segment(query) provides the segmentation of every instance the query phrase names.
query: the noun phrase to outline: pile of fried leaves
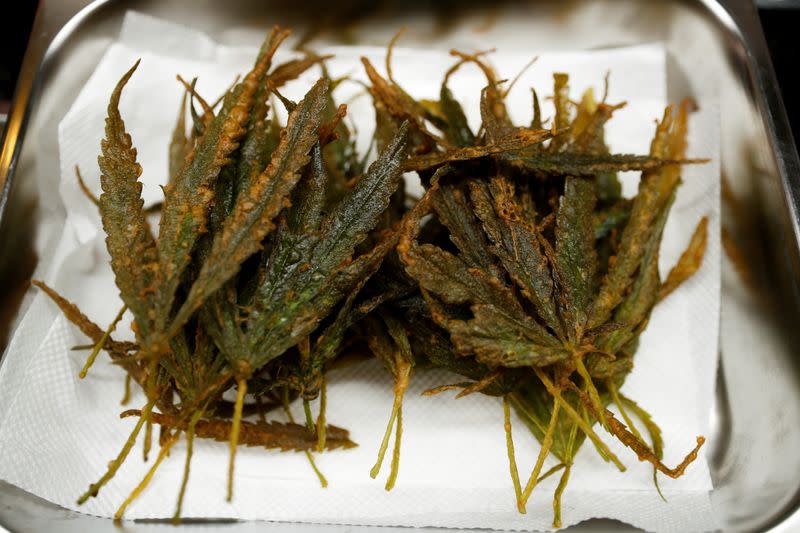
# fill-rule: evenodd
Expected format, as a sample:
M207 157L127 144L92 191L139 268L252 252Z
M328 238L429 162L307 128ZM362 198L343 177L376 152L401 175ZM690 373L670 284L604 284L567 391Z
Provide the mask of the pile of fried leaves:
M305 452L323 487L328 483L314 464L312 452L353 447L346 430L326 424L326 373L352 353L378 358L393 376L395 401L371 477L378 475L393 431L396 435L386 490L394 485L399 467L403 396L415 371L441 367L464 377L464 381L425 392L430 395L450 389L502 398L511 477L520 513L538 482L561 471L554 500L555 526L560 526L560 502L576 453L587 437L604 460L625 468L593 428L597 425L654 466L654 473L680 477L704 440L674 469L662 464L662 433L647 411L618 391L631 370L639 338L655 305L699 268L705 247L706 222L702 219L678 263L663 281L657 269L662 232L677 191L685 158L688 104L668 108L657 126L649 155L611 154L604 141L604 126L619 106L596 100L590 89L578 103L569 100L568 76L555 74L553 119L545 127L536 92L532 93L533 120L526 126L512 124L504 102L508 89L480 54L453 53L454 65L446 74L438 101L414 100L392 77L389 46L385 78L364 58L375 113L374 162L356 153L354 133L345 125L346 106L336 106L332 94L341 81L328 78L322 57L311 54L273 67L272 58L288 32L276 27L265 42L251 71L211 105L188 82L169 147L169 174L157 229L147 221L156 214L143 208L138 158L117 106L135 65L112 91L99 160L102 195L95 200L101 216L112 267L123 304L117 317L105 331L42 282L36 282L93 343L82 378L102 349L127 373L126 398L132 381L146 393L146 404L121 416L138 418L134 430L104 475L80 497L79 504L94 496L115 475L143 430L145 459L151 447L153 424L159 425L158 454L149 472L118 509L117 519L144 488L182 434L188 450L174 518L179 521L196 436L230 443L227 497L231 500L236 450L241 445ZM487 80L480 97L481 127L475 133L447 85L453 73L467 64L481 69ZM524 486L519 479L511 430L511 407L542 446L534 468ZM298 103L281 96L279 88L314 66L324 73ZM639 190L633 198L622 197L618 171L641 171ZM132 316L135 342L114 341L113 331L126 312ZM403 173L416 172L426 192L417 200L404 194ZM304 403L305 423L295 423L288 407L295 399ZM268 421L265 414L280 407L290 422ZM284 106L289 117L280 124L275 106ZM309 402L319 397L320 410L315 420ZM550 454L559 464L541 472ZM650 437L646 440L634 424L635 417ZM622 421L607 408L615 405Z

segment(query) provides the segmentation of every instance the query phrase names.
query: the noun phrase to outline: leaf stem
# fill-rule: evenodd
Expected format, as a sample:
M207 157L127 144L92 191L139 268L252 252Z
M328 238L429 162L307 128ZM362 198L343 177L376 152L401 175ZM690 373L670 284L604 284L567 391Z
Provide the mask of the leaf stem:
M92 365L93 365L99 353L121 319L127 309L127 305L123 305L119 312L104 333L100 340L93 348L79 374L79 379L84 379Z
M173 524L178 525L180 522L180 517L186 489L190 473L190 466L193 454L193 444L195 433L195 426L203 414L202 410L195 412L190 420L186 433L187 446L183 477L182 480L175 511L172 520Z
M509 463L509 469L514 489L515 494L518 504L518 509L520 513L525 513L525 509L519 505L521 494L521 485L515 456L515 452L513 440L509 401L507 394L503 398L504 424L507 452Z
M634 451L640 461L649 461L661 472L674 479L681 477L690 464L696 459L700 449L704 444L706 439L702 436L697 436L696 445L684 458L682 462L673 468L666 467L647 444L637 437L622 423L618 421L610 411L606 410L606 417L609 423L608 431L624 445ZM571 384L583 403L591 410L594 408L586 393Z
M309 450L305 450L305 454L313 471L314 471L317 476L322 488L327 488L328 482L324 475L318 468L312 454ZM289 398L288 387L283 387L283 408L289 422L296 423L289 407Z
M142 414L117 457L111 461L105 474L96 482L90 485L89 489L77 499L78 506L84 503L91 497L96 497L99 491L109 480L113 478L134 445L137 437L145 421L145 414L149 415L155 403L155 399L150 399L142 410Z
M392 430L400 408L401 402L401 398L395 393L392 410L390 416L378 453L376 462L370 471L370 475L373 479L376 478L379 473L387 449Z
M321 382L320 401L320 405L319 412L316 423L316 430L318 438L317 447L317 452L322 452L325 448L327 436L326 425L327 392L326 381L324 375Z
M144 490L148 485L164 458L167 456L170 449L177 440L181 430L177 430L166 442L161 448L158 456L155 462L146 474L142 480L121 505L116 512L114 516L114 521L120 521L126 509Z
M566 463L562 462L552 467L542 475L538 478L537 485L545 480L560 470L566 467Z
M132 377L130 374L126 374L125 382L124 387L124 394L122 399L120 403L124 406L127 405L130 400L131 390L131 383Z
M566 464L558 485L554 494L553 504L554 516L553 527L558 529L562 527L561 514L561 500L569 479L571 470L571 464Z
M551 416L547 430L542 441L540 451L537 460L524 490L518 502L518 508L524 509L533 490L536 486L545 460L549 453L553 443L553 438L559 415L559 403L554 399Z
M386 481L385 490L388 491L392 490L395 484L399 470L400 453L401 449L402 433L402 402L398 409L395 429L396 429L394 446L391 464L390 473Z
M237 381L237 397L234 409L234 413L230 435L229 448L229 462L228 471L227 494L226 500L229 502L233 500L233 483L235 459L241 422L244 400L247 390L247 381L240 377Z
M593 430L589 424L579 415L569 403L565 401L561 394L561 391L554 386L552 382L544 373L541 369L534 368L534 371L550 393L561 406L569 416L573 418L579 428L594 442L597 447L605 452L610 459L620 471L626 471L625 467Z
M401 424L401 413L404 394L408 387L412 368L411 364L399 357L396 362L393 406L384 436L380 446L376 462L370 472L372 479L376 478L380 470L386 452L388 447L388 442L396 420L398 424ZM398 440L402 435L402 428L397 428L392 463L392 470L387 481L386 490L390 490L393 486L399 466L400 444Z
M143 446L143 458L144 462L147 462L152 445L152 431L153 425L151 417L147 417L145 425L145 430Z
M310 402L304 398L302 403L303 403L304 412L305 416L305 421L307 429L313 433L317 432L310 406Z
M584 364L582 358L582 354L576 354L573 359L576 365L576 369L583 380L587 391L599 414L599 421L604 428L608 429L608 424L604 415L603 405L598 392L589 373Z

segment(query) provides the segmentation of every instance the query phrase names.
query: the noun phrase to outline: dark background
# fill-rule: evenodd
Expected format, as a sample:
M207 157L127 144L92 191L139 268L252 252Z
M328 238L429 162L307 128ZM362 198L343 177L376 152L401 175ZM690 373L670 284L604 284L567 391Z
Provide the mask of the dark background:
M798 139L800 127L800 103L797 97L800 86L800 77L796 72L800 50L798 30L800 30L800 2L785 0L781 2L768 2L772 4L779 4L786 7L763 7L759 11L762 22L795 138ZM0 114L4 114L8 108L28 38L37 4L34 0L23 0L14 3L16 15L6 17L6 26L0 34ZM795 8L788 7L787 4L795 4Z
M800 76L797 72L800 56L800 44L798 44L798 30L800 30L800 5L794 8L761 8L759 13L780 87L783 95L783 99L789 118L795 140L800 139L800 102L797 97L800 86Z
M9 101L13 95L14 87L31 28L34 15L38 2L30 0L23 0L15 3L14 7L15 15L6 14L4 27L0 34L0 113L7 113Z

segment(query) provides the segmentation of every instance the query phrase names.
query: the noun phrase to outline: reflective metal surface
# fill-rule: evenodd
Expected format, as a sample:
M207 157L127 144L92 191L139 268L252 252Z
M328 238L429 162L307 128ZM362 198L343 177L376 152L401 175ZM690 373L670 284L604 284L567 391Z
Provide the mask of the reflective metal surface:
M797 323L800 299L800 167L756 12L750 1L542 0L525 2L492 2L484 9L479 2L446 2L489 22L500 5L516 10L532 50L594 48L663 41L671 52L669 97L672 101L691 95L699 104L718 103L722 136L722 168L730 185L723 201L723 223L741 260L735 264L724 260L721 316L720 365L715 406L711 413L710 458L714 486L713 501L726 531L800 531L800 364L795 350L800 332ZM321 20L307 20L307 13L330 13L334 3L240 0L223 2L182 0L93 2L43 0L0 155L0 236L14 236L0 240L0 272L7 280L3 262L17 264L23 244L36 243L44 265L64 217L55 186L58 174L57 126L108 44L117 34L125 9L134 9L197 27L220 41L235 44L244 37L228 29L239 26L261 32L275 22L306 27ZM8 485L0 484L0 523L12 531L80 531L111 529L111 522L65 511ZM442 2L413 2L416 20L429 20L426 31L410 31L406 39L416 39L426 46L447 48L464 42L452 17L433 17ZM342 36L384 46L391 34L384 29L401 25L396 6L410 7L408 2L380 2L377 16L383 23L323 36L330 42ZM615 531L625 527L606 520L577 526L581 531ZM264 524L225 523L224 530L251 530ZM138 531L167 526L137 523L124 525L126 530ZM290 528L301 532L322 527L295 525ZM330 532L362 529L331 525ZM200 524L189 527L224 527L220 524Z

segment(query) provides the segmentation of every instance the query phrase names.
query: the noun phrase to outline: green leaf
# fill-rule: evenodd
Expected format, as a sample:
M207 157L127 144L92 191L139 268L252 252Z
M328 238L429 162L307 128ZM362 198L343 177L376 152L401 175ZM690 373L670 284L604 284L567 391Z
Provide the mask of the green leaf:
M533 366L542 367L571 358L572 352L559 346L544 346L537 343L541 338L540 326L526 315L521 315L515 320L491 305L475 304L471 308L475 318L467 321L451 320L447 327L451 332L452 340L460 352L475 355L476 360L491 367L528 367Z
M322 222L323 236L314 250L311 277L315 272L333 268L352 255L356 245L363 241L368 231L375 227L381 214L387 207L392 195L399 185L402 178L401 166L407 152L407 126L403 124L390 145L370 167L367 173Z
M255 310L248 319L248 341L252 350L261 349L260 356L265 360L275 357L307 335L327 314L335 303L341 300L371 269L372 261L380 259L392 246L380 247L350 263L356 247L376 224L401 180L400 166L406 155L406 136L407 126L403 126L391 145L370 167L366 175L360 180L322 221L319 235L311 235L306 238L287 236L287 245L295 248L294 253L282 252L275 254L276 258L283 258L281 268L270 268L254 302Z
M229 161L229 156L238 148L240 140L245 132L244 126L249 116L259 79L267 68L269 57L265 55L260 57L254 68L225 98L222 108L206 129L195 149L194 157L185 164L172 183L165 188L165 197L158 242L159 264L162 279L157 288L156 329L165 332L171 314L176 291L181 282L182 274L191 261L191 253L201 234L207 231L208 207L214 196L213 186L220 171Z
M475 136L468 124L467 119L460 104L454 97L449 88L443 82L440 92L440 107L446 121L447 126L444 132L450 142L457 147L467 147L475 145Z
M554 96L555 115L553 123L554 129L560 132L565 130L569 127L571 122L570 111L569 88L569 75L562 73L554 73ZM558 152L567 143L569 138L565 135L561 135L556 137L548 147L550 152Z
M592 216L596 203L595 186L593 180L570 176L566 177L564 193L561 197L557 213L555 234L556 240L555 250L559 271L563 274L561 290L565 297L569 320L564 321L571 323L570 332L572 343L578 342L583 334L587 311L592 302L595 274L597 267L597 254L595 248L595 234Z
M240 359L250 360L252 357L247 350L247 344L239 323L239 313L236 298L235 289L229 285L210 296L200 311L200 322L224 357L231 365L235 365Z
M180 106L180 108L172 136L169 148L169 180L171 180L176 176L183 164L191 148L191 144L186 135L186 111L187 91L184 91Z
M480 146L472 146L454 149L443 152L435 152L410 158L404 165L404 171L421 171L448 163L473 160L495 155L505 157L508 152L529 149L551 138L553 134L547 130L531 130L520 128L507 133L505 137L495 142ZM555 157L551 155L547 157Z
M625 154L591 154L565 151L557 153L510 154L501 156L515 167L527 171L553 175L591 176L598 174L614 172L652 170L671 165L701 162L699 160L664 159L656 157ZM556 136L554 140L560 138Z
M612 353L617 353L624 345L630 341L644 322L648 319L657 300L661 285L658 267L659 251L661 239L670 208L674 200L674 191L667 203L657 215L636 276L631 285L630 291L613 314L613 321L625 326L602 336L598 339L597 346L603 350Z
M289 214L289 226L294 232L302 234L319 230L327 200L327 193L329 180L321 145L318 141L312 149L310 164L305 168L304 174L294 192L292 203L294 207Z
M537 228L530 222L524 220L521 208L514 200L515 192L513 184L505 178L496 177L491 180L491 187L482 181L474 180L470 182L471 196L476 213L483 223L484 228L494 245L490 249L493 254L499 258L505 269L520 288L522 293L535 307L537 312L542 319L557 335L562 336L563 328L558 316L554 299L555 291L552 274L547 258L541 247Z
M272 220L283 207L285 199L300 177L300 170L309 160L308 154L317 139L316 131L319 126L328 86L327 80L320 79L290 115L279 145L274 152L269 165L251 185L238 198L230 216L214 239L211 250L188 295L171 326L172 333L183 324L202 303L204 299L237 272L242 262L261 247L261 241L274 227Z
M680 180L680 168L674 165L669 165L644 173L639 185L639 191L632 204L630 217L623 231L619 248L621 250L602 283L598 294L593 303L588 324L590 329L598 326L608 321L614 308L621 302L634 279L634 275L639 267L653 231L653 224L665 203L669 202ZM651 156L660 158L665 157L683 157L685 150L687 112L684 106L673 123L671 107L666 110L663 120L657 125L656 135L651 146Z
M122 90L139 65L139 61L121 78L113 92L108 107L108 113L105 124L105 137L101 144L101 155L98 159L101 173L101 185L103 192L99 199L100 216L107 236L106 243L115 277L122 299L134 315L141 336L147 342L153 330L152 312L153 307L152 292L159 279L158 256L155 242L146 222L141 195L142 185L138 179L142 170L136 159L136 151L126 130L118 108Z
M392 234L375 246L372 251L358 258L338 276L336 287L327 294L318 305L314 305L315 313L319 313L319 307L326 307L336 303L346 294L344 301L339 307L333 322L328 325L318 337L312 350L309 363L309 373L321 372L325 364L339 354L341 346L350 327L382 303L381 297L355 305L362 290L366 284L377 271L386 255L396 246L398 235Z
M470 263L498 275L490 255L486 254L489 244L479 221L473 213L463 187L458 184L447 184L440 187L437 193L433 195L432 204L440 221L449 231L451 240Z
M422 288L436 295L448 304L461 304L468 303L479 306L491 306L492 313L505 315L507 323L521 324L529 336L542 346L554 346L558 344L555 338L542 326L527 316L512 292L496 278L477 268L471 268L459 258L432 245L424 244L412 248L404 259L407 272L419 283ZM443 324L449 330L450 319Z

